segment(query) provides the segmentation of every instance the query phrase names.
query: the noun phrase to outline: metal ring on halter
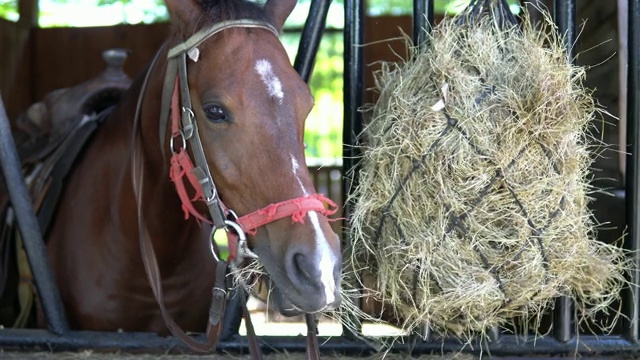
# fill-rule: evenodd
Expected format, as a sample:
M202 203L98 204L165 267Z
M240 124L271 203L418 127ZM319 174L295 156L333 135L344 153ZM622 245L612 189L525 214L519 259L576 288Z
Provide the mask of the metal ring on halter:
M214 203L214 199L215 201L218 197L218 195L217 190L215 186L212 186L211 189L211 193L210 195L204 194L203 195L205 199L204 199L206 203L208 206ZM212 179L210 177L209 179L210 183L213 184L214 184Z
M174 154L178 153L177 152L174 147L174 138L180 136L182 140L182 145L181 149L186 149L186 140L184 134L182 130L179 130L179 135L172 136L170 139L170 145L169 143L171 153Z
M191 108L185 107L183 105L182 110L183 112L188 113L191 119L195 118L195 115Z
M231 209L227 209L228 216L232 222L233 221L236 222L239 218L239 216Z
M234 230L238 236L238 241L236 253L236 262L239 264L244 261L244 257L250 258L257 259L258 255L253 252L248 247L246 236L240 225L235 222L230 220L226 220L224 225L226 225Z

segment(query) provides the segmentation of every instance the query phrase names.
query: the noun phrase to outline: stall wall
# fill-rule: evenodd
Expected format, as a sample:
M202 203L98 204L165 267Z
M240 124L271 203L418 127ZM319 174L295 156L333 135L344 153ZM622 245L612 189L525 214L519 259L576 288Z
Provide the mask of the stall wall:
M0 57L0 86L10 119L14 119L30 104L42 99L45 94L53 90L74 85L96 76L105 69L105 63L102 59L102 52L111 48L124 48L129 50L130 54L125 64L125 71L132 79L143 69L166 38L169 30L169 24L135 25L124 25L105 27L75 28L39 28L23 29L17 24L4 21L0 23L0 53L10 55Z

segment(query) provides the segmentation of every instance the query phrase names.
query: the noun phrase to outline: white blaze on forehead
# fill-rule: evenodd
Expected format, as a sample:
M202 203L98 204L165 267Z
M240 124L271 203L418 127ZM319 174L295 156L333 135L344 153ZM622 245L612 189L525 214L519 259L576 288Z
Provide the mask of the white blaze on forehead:
M327 305L333 303L335 299L336 284L333 275L333 270L337 261L337 260L330 247L327 239L321 229L317 212L313 211L309 211L307 214L310 220L314 230L316 243L316 263L319 268L321 282L324 286L325 297ZM300 168L299 164L292 154L290 155L292 163L292 169L295 177L305 196L309 194L303 185L298 175L299 168Z
M258 73L261 79L266 86L267 92L270 96L276 98L280 103L284 96L282 89L282 85L278 77L274 74L271 63L265 59L261 59L256 62L255 67L256 72Z
M292 164L292 167L293 173L302 191L304 196L308 195L309 193L308 192L303 185L300 178L299 179L298 172L300 167L298 162L294 157L293 155L290 155Z

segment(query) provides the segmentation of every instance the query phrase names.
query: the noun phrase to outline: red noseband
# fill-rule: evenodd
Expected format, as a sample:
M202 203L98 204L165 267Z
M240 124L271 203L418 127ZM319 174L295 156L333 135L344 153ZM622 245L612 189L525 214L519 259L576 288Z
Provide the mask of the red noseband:
M308 212L314 211L325 216L329 216L335 214L339 207L330 199L320 194L312 194L272 204L237 219L237 222L245 233L252 235L256 233L258 228L265 225L280 219L291 217L293 223L304 223L304 218ZM237 250L237 236L229 236L229 254L228 263L236 258Z

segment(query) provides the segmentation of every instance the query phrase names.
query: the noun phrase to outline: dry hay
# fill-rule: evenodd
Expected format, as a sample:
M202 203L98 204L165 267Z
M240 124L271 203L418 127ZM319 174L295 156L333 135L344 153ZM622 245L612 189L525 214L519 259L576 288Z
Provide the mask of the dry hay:
M610 307L625 284L624 271L628 265L623 249L595 241L594 220L587 206L589 189L588 171L594 155L587 129L600 111L583 83L585 70L570 63L549 17L537 30L526 20L521 27L497 25L503 19L494 12L474 20L446 19L434 28L424 48L414 49L409 60L401 64L384 64L376 79L380 97L373 106L371 122L363 131L362 157L356 169L357 185L350 199L355 207L349 220L353 250L349 271L359 275L370 274L378 281L368 293L394 310L404 330L413 330L427 324L437 333L467 338L518 318L527 319L537 316L559 296L575 298L578 321Z

